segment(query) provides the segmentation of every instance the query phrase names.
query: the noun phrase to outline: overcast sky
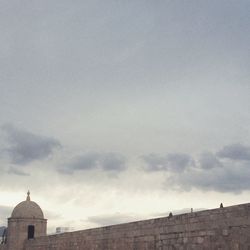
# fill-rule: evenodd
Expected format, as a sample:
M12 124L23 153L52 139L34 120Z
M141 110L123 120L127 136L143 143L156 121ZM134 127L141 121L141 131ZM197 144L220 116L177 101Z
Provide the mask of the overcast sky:
M12 0L8 1L0 0L0 199L0 225L4 225L14 206L26 198L27 189L31 190L31 198L43 208L51 233L57 225L77 228L85 228L166 215L171 211L218 207L221 202L227 205L249 202L250 188L250 38L250 0L244 0L164 0L155 1L143 0L123 1L77 0L73 1L59 0Z

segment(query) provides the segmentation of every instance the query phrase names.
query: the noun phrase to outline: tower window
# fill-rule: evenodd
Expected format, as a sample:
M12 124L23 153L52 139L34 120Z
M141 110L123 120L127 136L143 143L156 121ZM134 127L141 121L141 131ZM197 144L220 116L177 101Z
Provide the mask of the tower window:
M33 239L34 237L35 232L35 228L34 225L29 225L28 228L28 239Z

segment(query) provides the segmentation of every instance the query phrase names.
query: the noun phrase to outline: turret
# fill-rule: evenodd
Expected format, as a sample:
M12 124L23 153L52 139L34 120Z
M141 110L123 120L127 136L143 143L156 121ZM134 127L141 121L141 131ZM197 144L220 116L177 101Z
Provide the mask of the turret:
M10 218L8 218L7 244L7 250L24 250L24 245L26 240L31 240L37 237L46 235L47 225L47 220L45 219L42 211L38 204L30 200L30 192L28 192L26 200L18 204L14 209L12 213Z

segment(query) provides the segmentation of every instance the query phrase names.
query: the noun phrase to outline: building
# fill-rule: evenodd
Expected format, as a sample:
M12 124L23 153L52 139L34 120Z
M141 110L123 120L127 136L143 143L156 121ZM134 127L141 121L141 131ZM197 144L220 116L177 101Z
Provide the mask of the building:
M7 236L6 240L0 246L0 250L250 250L250 203L227 207L223 207L223 205L216 209L194 212L178 215L170 215L166 217L128 223L98 228L52 235L46 235L46 230L47 222L40 207L34 202L30 200L29 191L26 200L18 204L14 209L8 221Z
M28 191L26 200L18 204L13 210L11 216L8 220L7 235L6 239L3 241L7 244L2 244L0 249L13 250L24 250L24 243L28 240L36 238L42 236L46 236L47 224L47 220L45 219L42 211L38 204L30 200L30 194Z
M65 233L66 232L70 232L74 231L74 228L72 227L57 227L56 230L56 234Z

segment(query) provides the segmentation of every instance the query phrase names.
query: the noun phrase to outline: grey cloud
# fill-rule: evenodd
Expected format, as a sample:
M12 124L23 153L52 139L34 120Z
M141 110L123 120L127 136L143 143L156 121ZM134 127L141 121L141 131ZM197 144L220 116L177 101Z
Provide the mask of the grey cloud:
M162 170L164 168L165 158L155 154L149 154L151 155L146 155L142 156L142 158L145 162L147 166L146 165L145 170L150 171L155 171Z
M226 158L234 160L245 160L249 161L250 159L250 147L245 146L241 144L234 144L226 146L224 148L217 153L217 156L221 158Z
M62 146L59 141L53 138L38 135L19 129L15 127L10 124L6 124L2 126L2 127L7 139L8 146L5 150L10 158L12 163L16 164L20 164L20 165L29 163L35 160L41 160L45 159L52 154L53 150Z
M192 166L195 164L193 159L189 155L180 153L175 153L171 154L167 154L166 156L162 156L154 154L144 155L142 158L146 164L145 170L148 171L160 171L164 170L165 171L171 171L175 172L184 171L187 167Z
M201 154L200 161L199 159L200 166L201 168L206 169L210 169L220 167L222 166L222 164L217 158L215 155L209 152L208 152Z
M111 171L115 170L116 171L120 171L124 170L126 166L125 167L126 160L124 156L119 154L111 153L105 155L102 162L102 166L104 170Z
M70 168L74 170L86 170L90 169L97 168L99 163L100 157L100 155L96 153L89 153L87 154L86 154L79 156L72 160L72 161L69 165Z
M186 168L186 171L177 174L173 173L170 177L167 178L166 183L167 186L171 185L178 188L182 190L189 190L193 188L196 188L204 190L213 190L221 192L241 192L244 190L250 190L250 184L249 180L250 174L250 168L248 162L248 153L249 147L243 146L240 144L235 144L223 147L217 154L207 153L203 153L199 161L199 167L194 168L190 167ZM227 157L227 161L222 160Z
M250 174L250 168L249 164L250 156L250 147L239 144L226 145L217 153L205 152L201 154L199 159L196 161L190 156L186 154L166 154L166 156L162 156L154 154L146 155L142 157L146 165L143 169L149 172L156 171L167 171L168 175L165 184L165 189L171 187L174 189L190 191L193 188L204 190L212 190L222 192L234 192L238 193L246 190L250 190L250 184L249 180Z
M212 190L222 192L240 192L244 190L249 190L250 188L249 178L250 174L250 169L247 167L240 167L236 170L234 165L221 168L214 168L209 171L193 169L181 174L177 176L177 175L171 177L167 179L167 183L178 187L183 190L189 190L192 188L196 188L204 190Z
M123 155L116 153L100 153L92 152L90 153L86 153L82 155L78 156L74 158L69 162L58 169L59 172L67 174L71 174L75 171L80 170L93 170L100 169L106 171L120 172L126 169L126 159Z

